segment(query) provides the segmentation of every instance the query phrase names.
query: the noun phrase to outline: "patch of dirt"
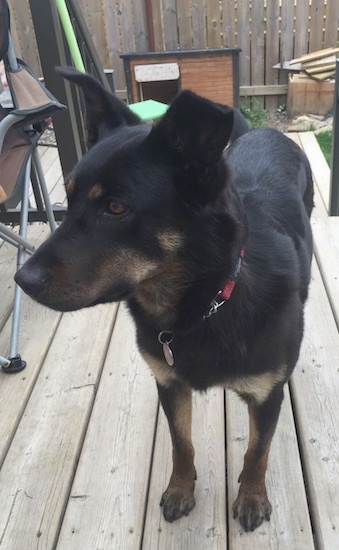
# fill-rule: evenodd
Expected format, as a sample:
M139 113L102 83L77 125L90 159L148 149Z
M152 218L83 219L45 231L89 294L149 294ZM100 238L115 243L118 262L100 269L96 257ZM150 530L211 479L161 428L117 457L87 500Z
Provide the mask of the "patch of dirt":
M283 132L292 132L313 131L317 133L328 130L332 131L333 125L333 113L331 112L324 116L312 115L311 114L298 116L292 119L287 118L286 110L282 112L277 110L273 111L266 111L267 118L263 123L263 127L273 127L278 129Z
M291 122L289 119L287 119L286 111L281 111L276 110L272 111L266 111L266 115L267 117L263 124L264 127L273 127L283 132L287 132Z

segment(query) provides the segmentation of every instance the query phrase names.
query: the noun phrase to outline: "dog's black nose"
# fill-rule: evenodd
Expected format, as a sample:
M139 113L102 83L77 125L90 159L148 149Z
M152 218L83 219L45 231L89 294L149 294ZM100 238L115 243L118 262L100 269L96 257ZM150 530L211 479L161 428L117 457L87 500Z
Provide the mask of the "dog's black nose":
M31 297L36 298L46 289L47 284L47 280L46 272L36 267L32 268L27 268L25 264L15 275L14 278L17 284L22 288L24 292L31 296Z

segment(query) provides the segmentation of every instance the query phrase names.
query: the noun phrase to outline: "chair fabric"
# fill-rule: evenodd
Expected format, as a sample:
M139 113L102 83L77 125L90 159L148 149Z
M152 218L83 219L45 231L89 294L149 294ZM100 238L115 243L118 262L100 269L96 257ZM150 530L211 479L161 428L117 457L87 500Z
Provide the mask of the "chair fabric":
M16 191L22 180L25 170L26 163L32 151L33 144L23 129L15 127L11 127L6 134L0 156L0 203L7 201ZM5 118L6 114L4 109L0 107L0 122Z
M43 120L59 109L63 109L64 105L60 104L56 99L40 82L37 76L29 66L21 60L17 58L18 66L18 70L12 70L8 65L6 68L6 75L14 106L11 113L20 116L24 115L26 117L24 123L26 125L32 120L36 122Z

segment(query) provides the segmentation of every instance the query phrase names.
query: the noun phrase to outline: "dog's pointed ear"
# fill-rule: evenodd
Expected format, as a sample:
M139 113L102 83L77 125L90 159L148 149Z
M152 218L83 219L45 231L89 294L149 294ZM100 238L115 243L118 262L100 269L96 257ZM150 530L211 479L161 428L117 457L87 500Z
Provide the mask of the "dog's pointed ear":
M198 163L202 165L209 165L218 161L229 140L233 126L233 109L229 107L220 105L197 95L186 89L179 94L160 121L154 128L152 132L153 136L167 144L177 156L187 162Z
M184 200L202 206L211 200L215 199L225 184L221 177L216 177L216 170L224 149L230 138L233 126L233 109L229 107L220 105L199 96L187 90L179 94L160 121L152 130L149 139L156 147L161 148L169 155L179 177L177 177L177 191L183 195Z
M70 67L59 67L55 70L66 79L71 81L81 88L84 96L86 111L85 121L87 134L87 147L90 148L103 137L116 128L122 125L135 125L141 122L140 118L129 109L126 104L111 93L106 91L100 82L90 75L78 71Z

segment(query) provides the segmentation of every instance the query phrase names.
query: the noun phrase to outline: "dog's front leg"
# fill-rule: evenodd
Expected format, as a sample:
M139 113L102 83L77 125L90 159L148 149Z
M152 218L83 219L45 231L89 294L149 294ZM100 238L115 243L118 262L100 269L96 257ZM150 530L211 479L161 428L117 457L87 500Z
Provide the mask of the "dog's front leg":
M179 382L173 382L168 386L161 386L158 382L157 386L160 400L168 421L170 431L172 440L173 452L173 469L169 484L162 497L160 505L163 507L163 513L166 520L171 522L189 513L195 507L194 491L196 472L194 465L194 450L191 439L192 411L192 390L187 386Z
M245 531L252 531L261 525L265 519L269 521L272 508L267 496L265 481L265 477L270 447L278 419L283 398L283 388L280 384L270 394L264 403L259 404L253 400L248 400L249 422L249 442L248 449L244 458L244 466L239 478L240 486L238 496L233 506L234 518L238 517L241 524Z

